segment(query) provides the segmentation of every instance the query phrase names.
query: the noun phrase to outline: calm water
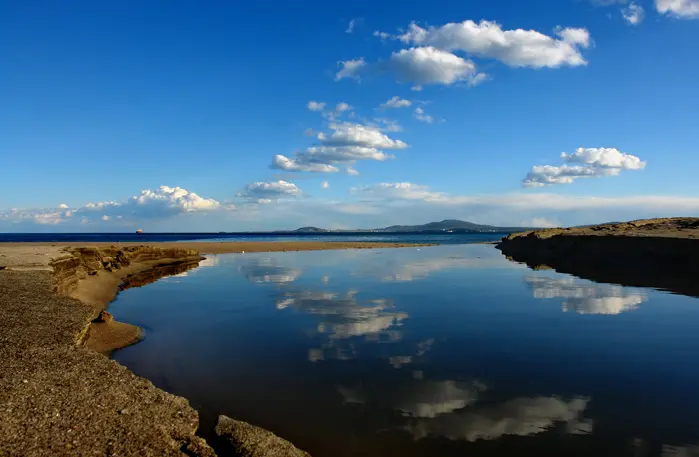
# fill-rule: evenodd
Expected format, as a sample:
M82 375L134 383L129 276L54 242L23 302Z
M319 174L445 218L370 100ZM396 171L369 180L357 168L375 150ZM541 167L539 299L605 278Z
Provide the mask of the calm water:
M75 234L59 233L0 233L0 242L115 242L145 242L210 241L241 242L246 241L314 241L337 242L347 241L366 242L387 242L429 244L461 244L487 242L499 240L508 233L440 233L436 234L422 233L330 233L323 234L303 233L279 233L275 234L265 233L150 233L138 234L134 233L79 233Z
M186 397L201 413L203 431L210 430L218 413L240 418L271 429L316 456L394 456L567 455L699 456L699 300L652 290L595 283L550 271L535 271L507 261L490 245L456 245L417 249L298 252L211 256L201 267L144 287L124 291L110 308L116 318L143 326L147 331L145 341L115 353L114 358L166 390Z

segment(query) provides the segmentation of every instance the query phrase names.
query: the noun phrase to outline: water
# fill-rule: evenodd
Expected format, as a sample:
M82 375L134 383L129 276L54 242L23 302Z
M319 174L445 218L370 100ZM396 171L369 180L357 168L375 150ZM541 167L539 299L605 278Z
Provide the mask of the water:
M457 233L325 233L321 234L309 233L157 233L137 234L133 233L78 233L74 234L64 233L0 233L0 242L46 242L79 243L102 242L143 242L212 241L240 242L247 241L305 241L338 242L350 241L361 242L380 242L430 244L461 244L491 242L499 240L509 233L501 232Z
M211 430L219 413L269 428L315 456L477 456L524 455L553 456L694 456L699 452L699 300L648 289L596 283L546 270L535 271L505 259L489 245L455 245L425 248L272 253L210 257L202 267L121 293L110 309L116 318L145 327L146 340L115 353L114 358L168 391L186 397L200 412L204 435Z

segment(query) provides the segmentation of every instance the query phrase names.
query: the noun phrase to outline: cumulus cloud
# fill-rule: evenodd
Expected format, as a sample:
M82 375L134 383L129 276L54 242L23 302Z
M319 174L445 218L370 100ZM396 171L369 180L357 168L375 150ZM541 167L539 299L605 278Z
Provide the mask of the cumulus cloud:
M365 197L379 199L417 200L430 201L437 200L443 198L443 194L430 191L428 186L419 185L408 182L400 182L398 183L381 183L373 185L361 186L352 188L351 192Z
M384 149L395 150L407 148L407 144L399 140L391 138L376 126L345 122L337 123L332 121L329 125L330 133L320 132L316 135L320 145L309 147L305 150L297 153L291 158L280 155L275 156L271 167L289 171L328 172L339 172L337 165L344 165L348 174L357 174L352 166L355 162L363 160L384 161L394 157L382 151Z
M321 184L321 188L323 189L327 189L331 186L329 186L329 182L327 181L323 181Z
M302 194L301 190L293 183L282 180L279 180L275 182L256 182L247 185L244 191L238 193L237 196L243 198L257 200L258 203L268 203L281 198L298 196Z
M315 111L313 112L322 111L325 109L326 103L322 102L318 102L312 100L308 102L307 107L310 111Z
M351 79L355 79L359 80L362 74L367 68L367 62L363 58L338 62L341 68L335 75L335 81L348 78Z
M407 148L407 144L399 140L394 140L384 133L378 128L372 126L345 122L343 123L331 123L329 127L332 133L328 134L322 132L318 133L317 137L321 144L331 146L353 146L370 148L391 149L402 149Z
M394 52L387 63L387 67L394 72L398 79L420 85L437 84L449 85L459 82L465 82L473 86L484 78L478 73L476 64L472 61L460 57L450 52L428 46L426 47L415 47Z
M627 23L631 25L639 25L643 20L645 16L645 11L643 7L635 3L631 3L626 7L621 9L622 17Z
M540 299L561 299L561 307L563 312L574 312L578 314L591 314L616 315L637 309L638 305L648 300L647 294L642 290L607 284L600 284L569 277L527 276L523 279L532 292L534 297Z
M645 168L646 162L635 156L622 152L615 148L579 148L572 154L562 153L561 160L575 165L550 166L552 165L534 166L523 181L523 187L540 187L553 184L570 184L579 178L590 177L613 176L619 175L622 170L639 170Z
M348 24L347 29L346 27L345 33L351 34L352 33L353 33L358 21L357 19L351 19Z
M380 105L380 108L384 109L389 108L401 108L410 107L413 103L409 100L400 98L399 96L395 96Z
M179 187L162 186L155 190L145 189L140 194L121 201L107 201L94 203L90 202L81 207L71 208L64 204L52 209L28 209L24 210L16 209L0 213L0 220L12 222L32 222L43 225L54 225L72 221L81 221L85 223L95 220L109 221L113 219L119 219L128 221L136 219L150 219L165 218L180 214L202 212L207 212L236 209L233 205L223 204L215 200L201 197L195 193Z
M665 14L684 19L692 19L699 18L699 0L655 0L655 5L658 12L662 14Z
M552 37L537 31L520 29L512 30L505 30L496 22L483 20L477 23L469 19L459 23L450 23L437 27L423 28L413 22L404 34L397 37L401 41L420 46L427 46L451 52L460 51L478 57L498 60L512 67L526 67L539 68L543 67L556 68L563 66L578 66L587 64L580 50L590 46L591 40L589 32L582 28L557 28Z
M426 123L431 124L434 122L434 118L430 115L426 114L422 108L418 106L415 110L415 117L418 121Z

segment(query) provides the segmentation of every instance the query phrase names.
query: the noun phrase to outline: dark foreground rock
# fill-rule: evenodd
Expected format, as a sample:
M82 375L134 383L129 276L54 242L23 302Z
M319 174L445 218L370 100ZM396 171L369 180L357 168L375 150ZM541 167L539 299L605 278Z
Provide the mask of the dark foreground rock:
M651 287L699 297L699 218L674 218L670 219L655 219L568 229L549 229L513 234L504 238L496 247L513 260L525 263L534 268L550 267L558 271L601 282L610 282L630 286Z
M215 429L216 434L225 439L232 448L233 454L243 457L310 457L310 454L297 448L289 442L264 429L252 425L246 422L235 420L223 415L219 416L217 425Z

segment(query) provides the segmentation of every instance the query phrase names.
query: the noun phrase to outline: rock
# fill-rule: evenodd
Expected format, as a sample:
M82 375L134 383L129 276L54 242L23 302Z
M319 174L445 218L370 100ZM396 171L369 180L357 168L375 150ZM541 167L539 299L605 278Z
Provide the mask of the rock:
M105 311L101 311L97 317L98 318L95 318L93 322L109 322L113 321L113 317L109 312Z
M232 419L224 415L220 415L215 430L216 434L228 441L233 447L236 454L242 457L310 457L310 454L295 447L292 443L277 436L271 432L242 421Z

